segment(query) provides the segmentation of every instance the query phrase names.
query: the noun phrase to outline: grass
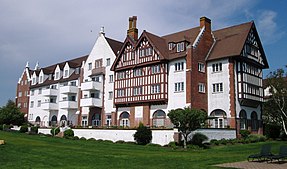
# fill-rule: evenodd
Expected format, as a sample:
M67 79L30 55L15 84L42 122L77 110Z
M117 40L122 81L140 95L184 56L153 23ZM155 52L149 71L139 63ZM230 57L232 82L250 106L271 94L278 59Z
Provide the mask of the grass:
M186 151L182 150L174 150L169 148L133 145L129 144L116 144L112 143L83 140L70 140L59 138L53 138L34 135L29 135L18 133L6 132L0 131L0 139L4 139L6 143L5 145L0 145L0 168L85 168L106 168L110 169L115 168L135 168L139 169L144 168L173 168L171 169L180 168L218 168L212 165L222 163L240 161L244 161L248 155L259 152L260 146L267 143L259 143L239 145L218 146L203 150L190 150ZM280 145L287 143L287 142L282 142L274 141L268 143L272 144L272 149L274 153L277 153Z

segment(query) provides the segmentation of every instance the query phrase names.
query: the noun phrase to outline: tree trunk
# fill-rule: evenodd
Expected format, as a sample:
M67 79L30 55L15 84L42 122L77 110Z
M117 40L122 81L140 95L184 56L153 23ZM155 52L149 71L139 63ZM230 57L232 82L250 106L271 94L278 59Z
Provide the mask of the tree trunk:
M185 134L184 135L184 149L187 149L187 136L189 135Z
M287 131L285 122L283 117L281 116L283 127L283 128L285 135L287 135Z

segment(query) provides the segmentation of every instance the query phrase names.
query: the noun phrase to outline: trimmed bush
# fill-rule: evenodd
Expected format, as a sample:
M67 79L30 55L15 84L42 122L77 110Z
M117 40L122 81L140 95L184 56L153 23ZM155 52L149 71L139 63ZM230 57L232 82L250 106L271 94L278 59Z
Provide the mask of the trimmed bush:
M119 140L114 143L120 144L124 144L126 142L122 140Z
M36 126L32 126L30 129L30 133L34 134L38 134L38 127Z
M73 138L74 136L74 131L71 129L67 129L69 130L65 130L64 133L64 138Z
M81 137L80 140L88 140L84 137Z
M192 138L191 141L192 144L195 145L199 146L203 146L203 142L208 140L208 137L205 135L201 133L195 133Z
M74 136L73 139L74 140L79 140L79 137L78 136Z
M134 135L134 139L137 143L137 144L141 145L145 145L151 142L152 138L152 131L145 126L141 123L140 123L139 127L137 129L136 133Z
M152 143L149 143L145 146L154 147L163 147L161 145Z
M60 131L60 129L58 128L53 127L50 131L51 135L53 136L57 135Z
M94 138L89 138L88 141L96 141L96 139Z
M268 139L264 136L262 135L253 134L249 135L246 139L246 141L251 142L249 143L263 142L267 140Z
M22 125L20 128L20 133L24 133L28 132L28 126L26 125Z
M250 135L250 131L248 130L240 130L240 135L243 136L241 137L245 139Z
M171 142L166 146L172 148L174 148L172 149L178 148L177 143L173 141Z

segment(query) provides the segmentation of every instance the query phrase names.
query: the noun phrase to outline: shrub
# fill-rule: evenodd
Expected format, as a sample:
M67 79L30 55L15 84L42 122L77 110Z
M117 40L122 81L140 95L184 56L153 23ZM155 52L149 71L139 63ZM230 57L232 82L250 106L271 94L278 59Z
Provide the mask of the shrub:
M120 144L124 144L126 142L122 140L119 140L114 143Z
M191 141L192 144L195 145L199 146L203 146L203 142L208 140L208 137L205 135L201 133L195 133L192 138Z
M251 143L262 142L266 141L268 139L266 137L262 135L252 134L248 136L246 140L247 141Z
M250 131L248 130L240 130L240 135L243 136L241 137L245 139L250 135Z
M73 139L74 140L79 140L79 137L78 136L74 136Z
M96 141L96 139L94 138L89 138L88 141Z
M189 149L193 149L198 150L199 149L203 149L202 146L189 144L190 145L187 145L188 150Z
M136 133L134 135L134 139L137 143L137 144L141 145L145 145L151 142L152 138L152 131L145 126L141 123L140 123L139 127L137 129Z
M74 136L74 131L71 129L67 129L69 130L65 130L64 133L64 138L73 138Z
M51 135L53 136L57 135L60 131L60 129L58 128L53 127L50 131Z
M149 143L145 146L154 147L163 147L161 145L152 143Z
M26 125L22 125L20 128L20 133L24 133L28 132L28 126Z
M177 148L177 143L172 141L173 142L171 142L166 146L172 148L174 149Z
M84 137L81 137L80 140L88 140Z
M264 127L264 135L265 135L269 138L275 139L280 137L281 126L274 124L266 124Z
M30 128L30 132L33 134L38 134L38 127L37 126L33 126Z
M219 140L219 144L225 145L229 142L227 140L223 138L224 139Z

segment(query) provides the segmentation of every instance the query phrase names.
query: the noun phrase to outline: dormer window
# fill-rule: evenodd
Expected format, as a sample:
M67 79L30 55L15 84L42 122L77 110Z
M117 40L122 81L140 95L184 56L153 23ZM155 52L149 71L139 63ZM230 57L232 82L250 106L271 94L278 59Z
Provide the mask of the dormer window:
M249 44L247 44L246 49L247 53L252 56L258 58L259 54L259 52L258 48L253 45Z
M56 72L55 77L56 80L59 79L59 72Z
M65 70L64 72L64 76L67 77L68 77L68 70Z
M43 76L40 76L39 79L39 83L42 83L43 81Z
M80 68L76 68L75 70L75 74L79 74L80 72Z
M168 46L169 46L169 50L173 50L173 49L175 45L174 43L169 43Z
M152 55L152 48L150 47L148 48L146 48L146 53L145 51L146 56L148 56Z
M35 84L36 83L36 79L35 76L32 80L32 84Z
M181 52L185 50L184 47L184 42L180 42L182 43L177 43L177 52Z
M88 63L88 70L91 70L92 68L92 63Z

